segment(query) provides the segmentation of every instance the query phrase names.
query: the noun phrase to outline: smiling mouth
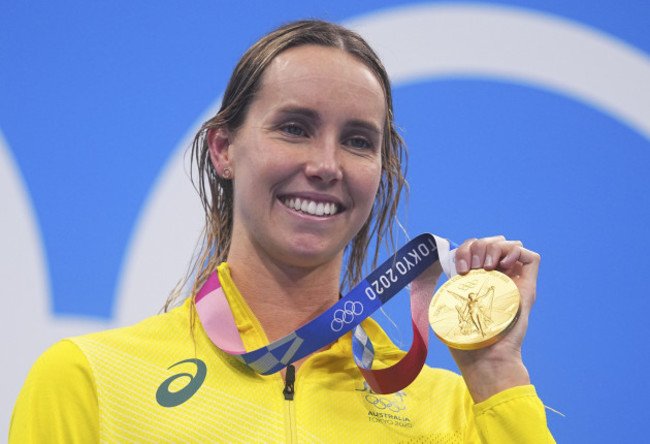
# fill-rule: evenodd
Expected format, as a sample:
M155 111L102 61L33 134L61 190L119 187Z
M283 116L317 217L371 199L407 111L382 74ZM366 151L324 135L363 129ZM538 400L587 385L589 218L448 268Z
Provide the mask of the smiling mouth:
M339 212L339 205L331 202L319 202L308 199L294 198L282 198L281 201L284 205L291 209L305 214L323 217L333 216Z

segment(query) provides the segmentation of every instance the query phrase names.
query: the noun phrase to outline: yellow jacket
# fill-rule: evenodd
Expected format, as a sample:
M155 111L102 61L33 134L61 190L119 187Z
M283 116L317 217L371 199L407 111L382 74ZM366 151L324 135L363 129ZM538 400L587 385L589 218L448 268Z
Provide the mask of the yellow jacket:
M400 442L441 443L489 442L494 443L539 443L554 442L547 428L544 408L532 386L517 387L502 392L479 404L473 403L461 377L449 371L426 367L409 387L393 395L378 395L369 390L353 361L349 332L328 349L307 359L296 374L293 396L287 394L281 374L261 376L214 346L204 332L189 300L182 306L130 327L93 334L61 341L44 353L34 365L16 403L10 429L10 443L170 442L205 442L396 443ZM220 278L246 348L251 350L269 344L262 328L232 282L227 265L219 267ZM389 366L404 355L373 320L362 323L375 345L376 362ZM195 318L194 328L189 324Z

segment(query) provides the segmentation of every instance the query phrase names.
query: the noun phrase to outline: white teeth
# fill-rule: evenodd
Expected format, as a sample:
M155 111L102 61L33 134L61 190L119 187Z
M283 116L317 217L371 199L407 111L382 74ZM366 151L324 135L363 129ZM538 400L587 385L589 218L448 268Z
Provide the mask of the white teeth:
M338 208L337 204L333 203L330 203L330 213L328 214L336 214L338 212Z
M300 211L312 215L323 216L327 216L336 214L338 210L337 204L333 203L327 203L317 202L309 200L297 198L287 199L283 199L283 203L288 207L297 211Z

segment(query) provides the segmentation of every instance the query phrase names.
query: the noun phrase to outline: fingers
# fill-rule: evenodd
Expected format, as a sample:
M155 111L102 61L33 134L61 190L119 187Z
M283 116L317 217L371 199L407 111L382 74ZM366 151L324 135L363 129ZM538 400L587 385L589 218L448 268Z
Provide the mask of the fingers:
M490 269L494 269L499 258L497 254L499 248L494 246L499 242L505 241L504 236L495 236L493 237L478 239L470 239L466 241L457 249L456 256L456 261L457 271L461 274L465 274L471 269L483 268Z
M508 241L502 236L494 236L480 239L470 239L466 241L457 249L456 256L456 265L458 273L463 274L467 273L471 269L477 269L482 268L488 270L498 269L507 270L519 265L525 270L530 268L535 277L540 259L539 254L525 248L520 241Z
M522 265L520 275L524 278L529 279L534 283L536 280L541 258L539 254L520 246L507 254L500 262L500 267L506 270L510 269L520 264Z

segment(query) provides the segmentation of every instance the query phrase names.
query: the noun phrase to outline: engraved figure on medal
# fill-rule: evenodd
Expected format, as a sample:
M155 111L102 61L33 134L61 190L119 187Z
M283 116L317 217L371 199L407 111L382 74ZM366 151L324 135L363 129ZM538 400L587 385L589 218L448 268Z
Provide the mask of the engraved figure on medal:
M491 286L481 293L483 289L484 284L478 292L469 291L465 297L451 290L447 291L461 302L455 306L458 313L459 328L462 335L468 335L474 332L478 332L482 337L486 336L485 328L490 327L493 323L491 316L492 312L492 304L494 295L495 287Z
M443 285L434 296L429 312L429 319L434 332L442 342L453 348L470 350L485 347L494 343L501 339L515 323L519 315L520 296L516 286L512 280L501 272L480 270L471 270L468 274L455 276Z

